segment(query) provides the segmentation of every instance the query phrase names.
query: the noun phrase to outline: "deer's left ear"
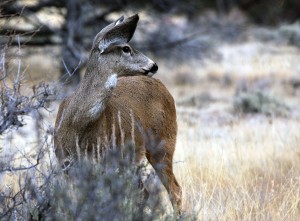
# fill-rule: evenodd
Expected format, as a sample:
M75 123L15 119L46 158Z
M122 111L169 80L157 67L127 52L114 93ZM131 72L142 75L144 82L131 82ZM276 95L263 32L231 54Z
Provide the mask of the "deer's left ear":
M124 16L121 17L114 22L114 27L113 27L105 33L100 41L98 46L101 53L102 53L109 47L113 45L123 44L129 42L134 34L139 18L138 14L136 14L124 20Z
M118 25L119 24L124 21L124 15L121 16L121 17L114 22L114 26Z

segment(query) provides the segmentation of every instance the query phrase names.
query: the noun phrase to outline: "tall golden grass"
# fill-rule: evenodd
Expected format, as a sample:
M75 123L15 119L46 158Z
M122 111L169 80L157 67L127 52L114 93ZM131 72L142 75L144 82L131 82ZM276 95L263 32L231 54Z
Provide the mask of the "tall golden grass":
M175 172L184 191L184 204L185 210L195 212L199 220L298 220L300 216L300 151L299 147L300 135L300 122L289 119L269 119L265 117L241 119L231 125L219 126L207 123L190 126L179 120L179 133L177 149L175 156Z

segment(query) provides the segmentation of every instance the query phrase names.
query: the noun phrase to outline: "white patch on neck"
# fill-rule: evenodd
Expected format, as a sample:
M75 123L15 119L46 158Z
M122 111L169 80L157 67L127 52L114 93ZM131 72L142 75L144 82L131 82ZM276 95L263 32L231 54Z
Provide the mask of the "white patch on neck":
M96 102L89 110L89 112L93 118L98 118L102 112L104 108L105 104L104 104L101 102ZM111 90L115 88L117 85L117 74L114 74L110 75L104 85L105 89Z
M117 74L113 74L111 75L110 75L105 83L105 88L108 89L112 89L116 88L117 84Z
M103 107L102 102L98 102L96 103L95 103L91 109L90 108L89 112L93 118L97 118L102 111L103 111Z

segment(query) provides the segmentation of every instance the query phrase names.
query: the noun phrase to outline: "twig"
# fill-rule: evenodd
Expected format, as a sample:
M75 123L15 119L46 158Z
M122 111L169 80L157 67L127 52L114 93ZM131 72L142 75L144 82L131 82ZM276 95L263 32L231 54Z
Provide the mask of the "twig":
M0 170L0 173L7 172L12 172L21 171L28 170L34 168L39 165L40 161L39 157L38 159L37 157L36 163L32 165L28 166L14 167L5 168Z

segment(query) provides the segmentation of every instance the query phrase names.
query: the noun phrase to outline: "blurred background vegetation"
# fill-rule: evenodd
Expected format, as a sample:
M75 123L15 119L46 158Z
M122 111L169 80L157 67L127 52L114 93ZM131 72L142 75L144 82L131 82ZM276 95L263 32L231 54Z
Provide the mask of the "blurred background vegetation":
M98 31L118 16L124 13L128 15L135 13L141 13L141 23L133 43L141 50L152 52L154 56L183 62L187 60L196 59L213 54L213 48L218 46L218 41L238 41L249 24L258 24L272 27L284 23L295 23L300 15L300 2L296 0L213 0L190 0L186 1L176 0L151 0L143 1L111 0L107 1L83 0L5 0L0 3L0 33L1 37L0 44L18 45L17 34L19 38L19 42L23 47L45 49L41 54L50 54L53 59L59 60L60 80L76 86L80 80L80 73L85 64L88 52L91 47L92 39Z

